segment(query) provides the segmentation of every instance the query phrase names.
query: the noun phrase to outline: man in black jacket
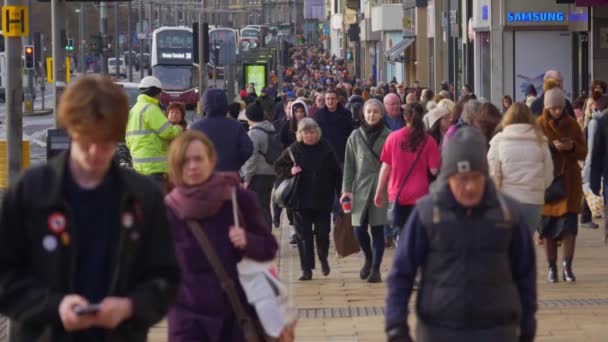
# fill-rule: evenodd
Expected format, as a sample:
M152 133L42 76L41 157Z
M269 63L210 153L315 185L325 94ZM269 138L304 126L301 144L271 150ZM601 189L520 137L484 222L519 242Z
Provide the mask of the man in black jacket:
M352 113L347 109L341 106L338 102L338 93L334 90L328 90L325 95L325 107L318 109L314 116L315 121L318 123L323 135L323 139L327 140L334 151L341 167L343 167L345 150L347 140L354 128L352 117Z
M148 179L129 170L120 168L112 160L115 146L124 136L128 114L128 102L120 87L116 86L108 76L82 76L68 87L61 99L58 114L59 125L65 127L72 141L69 150L44 165L30 169L10 188L3 199L0 214L0 313L11 319L11 341L95 342L108 341L145 341L150 327L164 317L176 295L179 283L179 275L161 191Z

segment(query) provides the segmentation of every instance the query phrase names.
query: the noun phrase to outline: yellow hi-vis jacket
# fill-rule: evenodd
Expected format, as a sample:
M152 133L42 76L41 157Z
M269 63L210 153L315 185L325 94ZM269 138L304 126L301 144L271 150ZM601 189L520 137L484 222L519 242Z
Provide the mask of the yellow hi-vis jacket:
M172 125L167 119L160 108L158 99L142 94L137 97L137 103L130 109L126 133L126 142L131 154L134 169L141 174L148 175L156 173L167 173L168 169L167 162L167 154L170 141L182 133L182 127L178 125Z

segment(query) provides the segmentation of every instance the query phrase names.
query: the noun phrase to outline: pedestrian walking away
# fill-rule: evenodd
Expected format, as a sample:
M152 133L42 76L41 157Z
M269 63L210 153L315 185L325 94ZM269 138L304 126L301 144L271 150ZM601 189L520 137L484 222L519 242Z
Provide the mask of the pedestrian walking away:
M513 103L505 114L501 122L503 130L492 139L488 153L489 169L490 176L495 183L496 188L519 202L521 213L529 227L531 236L536 232L541 221L541 208L545 201L544 197L545 191L551 184L554 178L553 163L547 139L536 123L534 118L526 105L521 103Z
M271 227L272 217L270 209L271 201L271 194L275 178L274 170L272 165L283 149L279 139L279 135L270 121L265 120L264 114L264 110L261 103L257 101L247 107L246 113L250 129L248 134L253 144L253 152L251 156L245 163L241 170L244 180L244 186L256 194L269 228Z
M220 89L207 89L201 97L201 107L205 116L191 125L191 129L196 130L203 133L212 141L217 152L218 158L217 170L224 172L238 172L245 162L251 157L253 150L253 145L251 140L241 124L237 121L227 118L228 106L228 101L225 92Z

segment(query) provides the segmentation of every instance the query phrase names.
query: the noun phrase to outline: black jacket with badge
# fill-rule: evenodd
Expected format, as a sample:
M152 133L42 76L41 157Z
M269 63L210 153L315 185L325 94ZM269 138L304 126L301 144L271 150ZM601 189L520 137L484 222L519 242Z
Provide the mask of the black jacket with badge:
M12 186L3 199L0 215L0 313L11 319L11 341L18 342L49 341L70 342L74 336L64 331L58 312L59 305L65 295L74 293L75 270L77 258L74 245L76 230L70 223L70 211L63 190L67 154L65 153L45 164L28 170L17 183ZM179 270L177 265L162 195L150 181L132 171L112 165L110 172L114 172L120 184L121 201L115 228L118 238L113 244L108 296L129 297L133 304L133 316L113 330L106 333L106 341L119 342L146 341L149 328L164 317L175 298L179 284ZM52 240L57 238L58 244L47 244L45 240ZM66 219L63 223L53 222L52 218Z

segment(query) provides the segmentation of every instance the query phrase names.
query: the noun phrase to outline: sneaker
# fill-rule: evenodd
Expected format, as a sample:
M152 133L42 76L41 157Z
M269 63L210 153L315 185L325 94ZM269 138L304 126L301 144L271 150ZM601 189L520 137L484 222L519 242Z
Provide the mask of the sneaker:
M600 225L592 221L589 222L582 223L579 225L581 228L592 229L598 229Z
M278 216L273 218L273 224L275 228L279 228L280 226L280 216Z

